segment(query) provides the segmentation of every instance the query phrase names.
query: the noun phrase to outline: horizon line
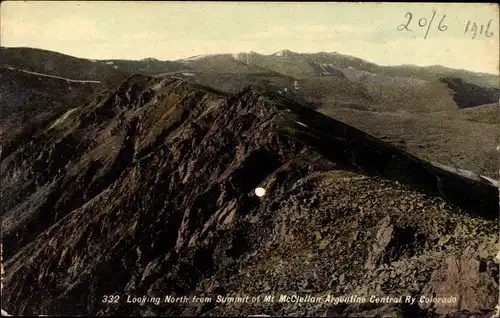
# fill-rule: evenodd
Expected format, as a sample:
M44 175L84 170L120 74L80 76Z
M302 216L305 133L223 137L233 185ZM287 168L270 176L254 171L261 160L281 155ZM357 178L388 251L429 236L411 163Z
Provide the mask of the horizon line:
M385 67L408 67L410 66L422 68L440 67L449 69L450 70L463 71L477 74L495 76L500 77L500 72L496 73L482 72L465 69L454 68L440 64L425 65L409 64L404 64L386 65L380 64L355 56L335 51L300 52L284 49L268 54L261 53L252 50L248 51L243 51L231 53L232 52L214 53L204 53L178 59L160 59L150 56L138 59L111 58L99 59L79 56L43 48L26 46L8 46L0 45L0 48L19 49L30 49L46 51L69 56L75 58L100 61L113 60L134 61L138 61L152 59L162 62L179 62L197 57L221 55L231 55L255 53L264 56L272 56L278 53L286 51L300 55L305 54L338 54L344 56L350 57L364 61L374 65Z

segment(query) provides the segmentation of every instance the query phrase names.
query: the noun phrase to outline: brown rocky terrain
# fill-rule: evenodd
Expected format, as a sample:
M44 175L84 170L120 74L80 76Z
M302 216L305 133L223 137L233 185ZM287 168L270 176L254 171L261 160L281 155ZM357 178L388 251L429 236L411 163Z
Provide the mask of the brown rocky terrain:
M406 316L410 315L462 317L491 315L498 300L498 269L494 257L498 251L498 188L482 177L468 177L444 170L350 126L276 94L249 87L233 95L167 76L150 77L135 75L86 103L56 114L49 109L44 121L23 124L32 126L30 139L2 138L0 183L3 253L5 273L2 308L11 314L90 315L247 315ZM278 302L281 294L307 297L366 297L364 302L347 303L341 301ZM275 295L275 302L223 304L216 298L243 296ZM165 296L212 297L213 303L164 303ZM416 296L416 303L374 303L372 297ZM144 296L161 298L161 303L130 303L126 300ZM425 302L432 297L453 297L453 303ZM264 197L254 195L255 187L266 188ZM15 118L8 121L14 127Z

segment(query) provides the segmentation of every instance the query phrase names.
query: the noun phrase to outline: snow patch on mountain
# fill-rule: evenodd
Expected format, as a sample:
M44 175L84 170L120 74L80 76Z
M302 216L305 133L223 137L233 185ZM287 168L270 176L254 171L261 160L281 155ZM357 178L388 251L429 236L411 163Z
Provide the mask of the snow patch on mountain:
M308 128L308 126L303 123L299 121L295 121L296 123L304 127Z
M272 56L284 57L288 57L294 54L292 51L288 50L282 50L277 52L271 55L274 55Z
M189 61L198 60L203 58L215 56L220 54L201 54L203 55L198 55L194 56L184 59L181 60L184 61Z
M433 162L431 162L431 164L437 167L447 171L461 176L470 179L484 183L489 183L496 187L500 187L500 182L489 177L478 174L474 172L461 169L448 166L439 163Z
M51 129L65 121L68 117L70 115L75 111L78 109L76 108L74 108L68 111L55 121L49 128L50 129Z

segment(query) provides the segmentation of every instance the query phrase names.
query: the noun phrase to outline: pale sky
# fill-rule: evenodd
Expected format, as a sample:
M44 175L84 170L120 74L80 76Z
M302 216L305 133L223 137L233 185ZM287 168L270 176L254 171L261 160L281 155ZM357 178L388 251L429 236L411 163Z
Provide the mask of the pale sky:
M10 47L32 47L45 49L80 57L95 59L138 59L152 57L163 60L174 60L201 54L251 52L270 54L283 49L288 49L297 52L336 52L355 56L383 65L415 64L423 66L436 64L479 72L498 73L499 65L499 8L498 4L428 3L380 3L272 2L182 2L82 1L3 1L0 8L0 45ZM468 21L475 22L478 26L476 38L472 40L472 33L463 34ZM407 11L413 14L408 28L412 31L397 31L398 26L408 21ZM423 39L434 9L436 13L426 39ZM489 37L479 33L481 24L484 32L490 20ZM443 15L447 15L442 24L448 28L439 32L438 27Z

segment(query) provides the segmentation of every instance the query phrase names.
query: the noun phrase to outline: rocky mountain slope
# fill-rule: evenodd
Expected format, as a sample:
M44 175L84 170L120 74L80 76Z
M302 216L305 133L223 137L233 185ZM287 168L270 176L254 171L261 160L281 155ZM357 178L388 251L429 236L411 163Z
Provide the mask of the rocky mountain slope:
M455 91L444 83L435 81L415 86L388 86L378 83L366 83L328 76L297 79L289 76L261 73L245 74L186 72L180 71L170 75L189 81L212 87L228 93L236 93L247 85L253 85L261 87L311 107L325 114L355 127L404 149L422 159L433 161L468 170L497 179L498 175L498 154L496 150L499 135L498 116L500 109L498 103L487 106L479 106L461 109L454 100L454 96L458 92L471 101L479 101L485 96L478 91Z
M130 314L195 315L318 315L399 316L409 313L436 315L463 313L491 313L498 299L498 268L493 261L498 249L498 188L480 176L460 174L423 161L346 124L326 116L281 95L249 87L233 95L168 76L150 77L135 75L80 106L69 109L48 121L34 123L30 140L0 139L1 157L2 236L5 272L2 308L11 314L91 315ZM329 293L334 297L354 295L367 301L346 304L342 301L279 302L280 295L326 298ZM374 303L371 297L402 296L416 297L416 303ZM262 303L224 303L225 297L261 295ZM165 303L165 296L189 297L189 302ZM433 297L447 297L454 302L444 304L426 300ZM264 197L254 196L255 187L266 188ZM277 296L275 302L263 303L264 294ZM195 302L192 297L209 297L213 302Z

